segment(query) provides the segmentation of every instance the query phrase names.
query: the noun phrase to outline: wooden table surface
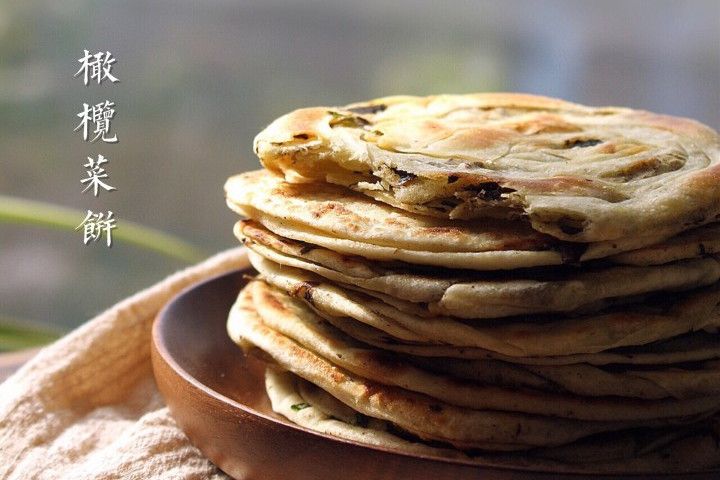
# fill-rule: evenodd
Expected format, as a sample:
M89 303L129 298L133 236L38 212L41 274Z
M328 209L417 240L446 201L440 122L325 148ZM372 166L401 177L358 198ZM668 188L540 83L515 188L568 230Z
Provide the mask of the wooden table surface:
M0 382L2 382L38 352L40 348L36 348L30 349L4 353L0 353Z

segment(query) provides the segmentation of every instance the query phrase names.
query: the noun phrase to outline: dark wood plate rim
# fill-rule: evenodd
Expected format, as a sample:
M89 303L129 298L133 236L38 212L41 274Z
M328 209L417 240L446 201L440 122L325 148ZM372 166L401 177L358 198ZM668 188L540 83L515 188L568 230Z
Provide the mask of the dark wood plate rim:
M523 470L522 467L518 469L488 465L486 466L460 459L451 459L420 454L414 454L373 445L369 445L329 435L300 426L282 418L273 417L226 396L201 382L183 368L168 351L165 344L161 339L162 322L166 319L169 311L186 296L200 288L235 275L251 275L257 273L251 268L243 268L214 276L187 287L170 300L159 312L153 324L152 335L154 348L164 361L182 378L196 389L221 402L260 418L267 423L293 429L310 435L317 436L332 442L338 442L379 451L389 454L453 464L460 464L480 468L495 468L505 470ZM535 473L531 470L524 470L530 472Z

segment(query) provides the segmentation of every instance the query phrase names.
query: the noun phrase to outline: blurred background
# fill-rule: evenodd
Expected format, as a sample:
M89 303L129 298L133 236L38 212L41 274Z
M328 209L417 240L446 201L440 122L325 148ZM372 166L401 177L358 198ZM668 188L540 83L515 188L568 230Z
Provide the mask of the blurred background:
M6 212L0 223L0 350L40 341L77 326L115 302L155 282L193 260L237 244L231 232L235 217L224 205L222 186L227 176L259 166L251 150L253 136L275 117L301 106L341 104L391 94L458 93L480 91L521 91L555 96L592 105L624 105L694 118L720 129L720 0L637 0L591 1L561 0L435 1L431 0L297 1L263 0L128 0L121 2L94 2L87 0L0 0L0 194ZM83 245L81 233L9 221L10 197L44 202L77 210L77 224L87 210L114 211L120 228L128 220L165 232L196 246L197 253L180 259L115 240L110 250L101 242ZM87 143L74 131L83 102L98 103L107 99L117 103L112 126L119 144ZM117 60L112 71L121 83L84 86L81 78L73 78L84 50L110 51ZM108 182L118 191L100 193L98 198L81 193L87 155L108 157ZM20 332L27 325L36 328L34 335Z

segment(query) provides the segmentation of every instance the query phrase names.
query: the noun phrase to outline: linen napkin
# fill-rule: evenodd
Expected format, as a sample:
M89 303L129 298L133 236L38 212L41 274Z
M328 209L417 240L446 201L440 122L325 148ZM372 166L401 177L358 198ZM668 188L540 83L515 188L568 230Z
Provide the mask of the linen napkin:
M173 275L155 285L120 302L63 338L44 349L0 386L0 479L224 479L229 478L213 465L193 446L171 417L154 382L150 359L150 338L153 319L162 307L177 293L196 282L247 265L246 253L241 247L218 254L203 262Z

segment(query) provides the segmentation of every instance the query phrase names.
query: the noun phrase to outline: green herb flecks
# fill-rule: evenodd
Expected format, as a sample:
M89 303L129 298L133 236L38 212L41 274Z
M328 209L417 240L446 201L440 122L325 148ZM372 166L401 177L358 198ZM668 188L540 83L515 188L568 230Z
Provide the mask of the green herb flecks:
M302 410L311 406L311 405L305 402L301 402L303 403L298 403L291 406L291 409L294 411L298 411Z
M371 124L367 119L360 116L344 113L333 111L327 111L333 117L328 124L332 127L364 128Z

